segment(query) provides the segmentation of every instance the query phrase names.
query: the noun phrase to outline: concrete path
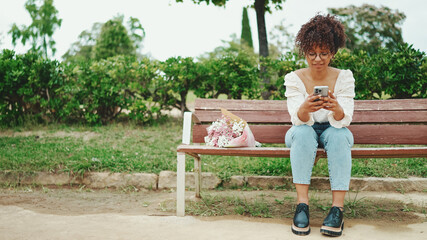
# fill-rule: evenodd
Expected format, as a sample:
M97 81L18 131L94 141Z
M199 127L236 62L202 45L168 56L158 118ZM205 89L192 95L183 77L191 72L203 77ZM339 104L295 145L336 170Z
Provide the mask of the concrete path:
M202 219L204 218L185 217L181 218L172 216L135 216L116 214L102 214L67 216L39 213L14 206L0 206L0 239L8 240L17 239L62 239L66 240L85 239L174 239L178 240L197 239L215 240L242 239L248 240L273 239L302 239L302 237L293 235L288 222L257 220L231 220L214 218ZM427 240L427 222L415 224L389 227L385 226L381 227L366 225L356 221L347 220L344 235L340 239L372 239L401 240L406 239L417 240ZM319 233L319 226L312 226L312 233L304 239L327 239Z
M194 239L218 240L239 239L249 240L254 239L328 239L320 234L319 230L322 219L317 218L312 221L312 233L306 237L294 236L290 230L291 218L275 219L232 216L220 217L194 217L188 216L181 218L173 216L174 212L162 211L162 208L168 208L168 204L175 204L175 191L149 191L127 192L116 190L100 190L96 191L75 189L33 189L25 187L16 189L0 189L0 240L55 239L63 240L88 239L144 239L148 240L157 239L167 240ZM394 222L386 218L384 222L376 220L345 220L344 235L338 239L361 239L410 240L427 239L427 219L425 214L417 213L420 217L425 219L413 224L408 224L401 220ZM404 204L409 203L425 208L427 201L427 193L411 193L359 192L356 199L397 200ZM296 193L285 191L211 191L210 193L219 195L236 196L246 199L263 194L277 199L294 198ZM315 198L321 199L330 197L329 193L315 192ZM195 194L187 192L189 200ZM355 193L349 193L351 198L356 198Z

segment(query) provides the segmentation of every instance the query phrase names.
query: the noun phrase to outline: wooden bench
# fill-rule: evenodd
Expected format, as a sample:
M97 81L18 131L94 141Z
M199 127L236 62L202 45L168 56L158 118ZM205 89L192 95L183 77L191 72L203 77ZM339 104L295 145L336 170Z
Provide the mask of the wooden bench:
M207 134L206 128L214 121L221 117L220 108L224 108L247 121L257 141L263 143L284 143L285 134L292 125L288 114L286 101L280 100L229 100L207 99L195 99L195 113L185 112L184 117L182 143L177 149L177 216L185 216L185 154L194 157L195 188L196 197L200 197L201 175L201 155L241 156L248 157L270 157L289 158L291 149L284 147L222 148L204 146L204 138ZM352 124L348 127L353 132L355 144L419 145L427 145L427 99L405 99L403 100L356 100ZM352 158L400 158L427 157L427 146L412 146L410 147L380 147L370 148L362 147L352 148ZM327 157L324 149L318 149L316 158Z

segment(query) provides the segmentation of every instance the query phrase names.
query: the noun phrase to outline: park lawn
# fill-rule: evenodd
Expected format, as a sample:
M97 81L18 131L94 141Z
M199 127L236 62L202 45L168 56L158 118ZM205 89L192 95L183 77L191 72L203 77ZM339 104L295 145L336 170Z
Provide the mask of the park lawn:
M150 126L142 126L130 123L117 123L104 126L89 127L85 126L54 125L42 126L30 126L12 129L0 129L0 171L7 171L34 172L38 171L59 172L68 172L74 174L81 174L87 171L133 172L158 173L165 170L176 171L176 147L181 143L182 125L182 120L172 118L161 123ZM203 156L203 171L212 172L225 180L234 175L252 175L291 176L291 167L289 159L277 158L266 158ZM388 177L405 178L410 176L427 177L427 163L425 158L397 158L393 159L353 159L352 177ZM313 176L328 176L327 159L321 159L313 170ZM193 163L191 156L186 163L186 171L192 171Z

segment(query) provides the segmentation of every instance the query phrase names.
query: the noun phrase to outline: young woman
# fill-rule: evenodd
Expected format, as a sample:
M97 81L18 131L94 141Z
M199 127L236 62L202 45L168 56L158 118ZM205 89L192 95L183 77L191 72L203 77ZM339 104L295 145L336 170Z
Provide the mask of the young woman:
M290 155L293 179L297 194L297 206L293 221L292 232L298 235L306 235L310 233L309 218L309 202L308 191L317 148L324 148L327 153L329 173L332 193L332 206L320 230L323 234L333 236L341 236L344 225L343 216L345 195L349 188L351 172L351 148L353 144L353 134L346 128L352 121L354 102L354 79L351 70L342 70L330 67L330 63L339 48L344 46L346 38L343 26L333 15L317 15L301 27L296 39L296 44L300 51L305 57L308 63L308 68L300 69L290 73L285 76L286 93L288 108L293 126L286 134L285 141L290 150ZM328 96L324 97L314 94L314 86L325 86L329 88Z

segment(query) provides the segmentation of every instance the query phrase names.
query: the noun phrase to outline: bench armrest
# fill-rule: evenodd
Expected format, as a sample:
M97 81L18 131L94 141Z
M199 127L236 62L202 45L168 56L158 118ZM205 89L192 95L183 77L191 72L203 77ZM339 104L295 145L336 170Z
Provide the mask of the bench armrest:
M195 124L201 124L201 122L198 117L194 114L192 114L192 120L194 123Z
M190 144L191 140L191 136L192 120L192 112L186 112L184 113L183 122L183 127L182 140L182 144L186 144L186 145Z

